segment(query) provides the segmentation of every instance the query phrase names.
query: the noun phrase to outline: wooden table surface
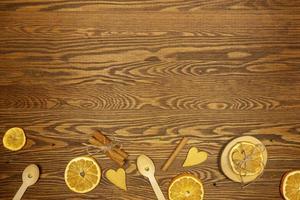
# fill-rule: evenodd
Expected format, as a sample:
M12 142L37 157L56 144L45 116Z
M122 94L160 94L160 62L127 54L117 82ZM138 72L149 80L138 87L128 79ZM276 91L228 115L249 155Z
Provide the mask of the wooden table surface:
M0 146L0 199L11 199L21 184L21 172L30 163L39 164L42 173L39 182L27 190L23 199L33 200L44 199L95 199L128 200L156 199L147 180L134 171L127 175L128 192L121 191L103 178L96 189L86 194L77 194L70 191L64 183L64 170L71 158L87 154L86 147L82 145L98 129L119 141L130 155L130 162L134 163L138 154L146 154L154 160L157 168L156 177L166 197L171 178L182 172L190 172L202 178L205 189L205 199L218 200L229 200L242 199L263 200L280 199L279 185L282 174L289 170L300 168L300 1L292 0L279 1L275 0L248 1L240 0L176 0L104 1L58 0L54 1L34 0L0 0L0 126L1 138L7 129L15 126L24 128L28 140L26 146L21 151L11 152ZM244 189L224 176L219 166L220 153L228 141L240 135L253 135L266 145L269 157L263 176L258 180ZM184 169L181 165L190 146L195 146L210 153L207 162L195 167ZM163 172L159 169L183 136L189 136L189 141L168 172ZM107 157L99 153L95 157L104 171L117 166Z

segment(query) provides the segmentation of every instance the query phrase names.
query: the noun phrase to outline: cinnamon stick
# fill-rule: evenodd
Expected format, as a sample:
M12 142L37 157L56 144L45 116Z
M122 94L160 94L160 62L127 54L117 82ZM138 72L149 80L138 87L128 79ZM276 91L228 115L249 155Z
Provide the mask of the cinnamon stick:
M100 132L94 134L93 137L95 137L97 140L105 145L109 144L110 142L111 144L111 140L104 135L103 135L101 131L98 131ZM116 151L125 158L129 157L128 156L128 155L124 150L117 148L113 150L115 150Z
M103 146L103 144L99 142L99 141L92 137L90 138L89 139L89 143L93 144L91 145L99 146Z
M127 160L128 155L126 152L121 149L117 148L114 148L107 151L106 154L108 156L113 160L120 166L123 166L125 163L126 158ZM99 131L100 132L96 133L89 139L90 143L91 143L98 146L109 145L111 142L111 140L104 135Z
M105 136L99 131L99 132L94 134L93 137L94 137L100 142L104 145L111 143L111 140Z
M172 164L176 157L188 141L188 138L184 137L183 137L179 144L178 144L176 148L170 156L168 160L165 163L162 168L163 171L166 171L170 166Z
M120 166L123 166L125 162L125 158L123 157L115 151L114 150L110 150L105 154L112 159L114 161Z
M112 159L114 161L120 166L123 166L125 162L125 158L114 150L110 150L106 152L106 155ZM93 137L89 139L89 142L94 145L97 146L102 146L104 145Z
M118 148L114 150L124 158L126 159L128 156L128 154L124 151L121 149Z

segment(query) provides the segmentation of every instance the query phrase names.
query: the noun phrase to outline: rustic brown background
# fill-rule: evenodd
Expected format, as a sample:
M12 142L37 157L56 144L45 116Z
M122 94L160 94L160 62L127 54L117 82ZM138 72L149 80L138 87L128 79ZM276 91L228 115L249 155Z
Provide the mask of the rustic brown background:
M112 199L156 199L149 183L135 171L127 176L128 192L116 188L104 178L96 189L85 195L71 192L65 185L63 176L65 167L70 159L87 153L81 143L86 142L89 134L99 128L109 135L114 133L117 140L122 143L134 162L138 154L145 153L153 159L157 167L157 178L165 196L171 178L181 172L188 171L198 175L204 183L205 199L218 200L250 199L257 200L281 199L279 191L280 178L286 170L300 169L300 0L263 0L257 1L235 0L144 0L137 1L58 0L0 0L0 125L1 137L8 128L16 126L24 128L28 139L26 147L18 152L9 152L0 146L0 199L11 199L21 184L21 173L27 164L36 163L41 167L42 173L40 181L25 193L24 199ZM224 176L219 169L219 154L226 143L234 137L247 134L259 138L267 147L269 158L265 172L259 180L243 190ZM195 146L209 153L209 159L201 165L187 169L180 167L190 146ZM163 174L159 169L182 136L190 136L190 141L169 171ZM103 169L116 168L113 162L100 154L95 156Z

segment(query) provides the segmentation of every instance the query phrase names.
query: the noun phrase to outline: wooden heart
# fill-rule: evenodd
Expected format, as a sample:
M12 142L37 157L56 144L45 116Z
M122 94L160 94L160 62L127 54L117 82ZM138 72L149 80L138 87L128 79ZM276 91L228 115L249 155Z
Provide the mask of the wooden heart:
M189 151L185 161L183 165L183 167L188 167L193 166L199 164L203 162L207 159L208 155L206 152L202 151L197 151L199 150L195 147L192 147Z
M106 173L106 178L112 183L116 186L126 191L127 190L126 181L126 175L124 169L120 168L116 171L112 169L109 169Z

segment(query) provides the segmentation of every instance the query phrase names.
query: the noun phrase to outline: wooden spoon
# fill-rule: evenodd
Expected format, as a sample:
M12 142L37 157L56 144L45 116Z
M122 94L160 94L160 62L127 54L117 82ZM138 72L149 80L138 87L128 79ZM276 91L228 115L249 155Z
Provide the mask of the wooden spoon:
M140 173L144 176L148 178L154 191L156 195L158 200L165 200L165 198L154 176L155 171L155 167L153 162L150 158L145 155L140 155L137 159L137 166Z
M40 174L38 166L34 164L30 164L32 165L28 165L24 170L22 174L22 180L23 182L21 186L15 195L13 199L14 200L20 200L28 187L36 183L39 177L39 173Z

